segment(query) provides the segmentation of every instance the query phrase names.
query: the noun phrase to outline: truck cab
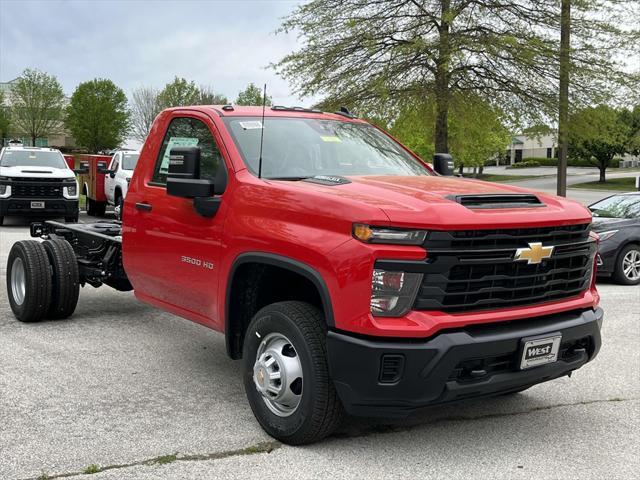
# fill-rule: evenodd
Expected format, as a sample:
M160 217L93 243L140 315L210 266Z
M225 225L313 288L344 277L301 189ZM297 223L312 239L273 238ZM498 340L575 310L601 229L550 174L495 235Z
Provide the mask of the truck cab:
M115 152L112 158L104 181L105 195L108 203L115 206L114 212L117 219L121 219L121 214L124 203L124 199L127 194L129 183L131 180L140 152L131 150L123 150Z
M0 152L0 226L6 216L23 216L40 218L51 217L63 217L68 222L78 222L78 185L74 173L59 150L48 148L44 148L17 146L6 146Z

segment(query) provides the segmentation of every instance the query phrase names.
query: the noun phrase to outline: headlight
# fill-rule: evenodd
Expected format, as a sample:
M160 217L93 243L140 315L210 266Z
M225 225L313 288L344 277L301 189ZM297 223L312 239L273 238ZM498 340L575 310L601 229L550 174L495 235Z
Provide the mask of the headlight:
M388 271L380 269L374 269L372 277L372 290L370 306L372 314L378 316L400 316L406 313L412 306L422 279L422 274L416 273L393 271Z
M619 231L617 230L609 230L611 231L599 232L598 233L599 237L599 241L602 242L609 239Z
M73 178L63 180L64 189L63 187L63 196L66 198L77 198L78 190L77 181Z
M424 230L411 230L395 229L383 227L374 227L362 224L353 224L353 236L359 240L366 243L389 244L414 245L421 245L424 241L428 232Z

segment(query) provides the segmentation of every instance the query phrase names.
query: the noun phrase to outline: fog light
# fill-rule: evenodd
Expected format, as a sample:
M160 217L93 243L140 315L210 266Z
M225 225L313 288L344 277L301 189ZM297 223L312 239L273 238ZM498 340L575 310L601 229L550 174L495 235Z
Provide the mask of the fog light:
M382 316L400 316L406 313L412 306L422 279L422 274L416 273L392 271L388 271L380 269L374 269L372 277L372 292L370 304L371 311L373 315Z

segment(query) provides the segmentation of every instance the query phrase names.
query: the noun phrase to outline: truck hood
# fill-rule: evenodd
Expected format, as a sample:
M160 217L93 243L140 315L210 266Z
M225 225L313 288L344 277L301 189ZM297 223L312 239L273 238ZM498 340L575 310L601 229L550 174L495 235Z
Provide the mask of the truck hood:
M29 178L33 177L42 178L75 178L75 174L70 169L66 168L38 167L40 166L16 166L12 167L0 167L0 176Z
M507 228L511 226L536 226L585 223L591 222L591 212L579 203L562 198L509 185L466 179L436 176L355 176L346 178L350 183L322 184L314 183L312 179L296 183L303 188L322 189L325 194L334 195L377 207L384 212L390 225L411 227L464 229L469 228L491 228L501 226ZM469 208L459 203L455 197L460 195L523 194L536 195L542 204L533 206L502 208Z

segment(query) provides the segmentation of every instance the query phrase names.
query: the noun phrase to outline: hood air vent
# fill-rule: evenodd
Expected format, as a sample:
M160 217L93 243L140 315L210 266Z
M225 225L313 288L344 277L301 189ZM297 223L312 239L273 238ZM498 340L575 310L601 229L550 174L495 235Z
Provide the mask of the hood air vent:
M545 206L536 195L530 194L482 194L480 195L460 195L448 196L447 198L456 202L470 209L496 209L540 207Z

